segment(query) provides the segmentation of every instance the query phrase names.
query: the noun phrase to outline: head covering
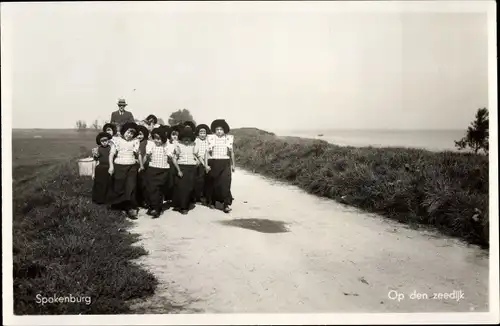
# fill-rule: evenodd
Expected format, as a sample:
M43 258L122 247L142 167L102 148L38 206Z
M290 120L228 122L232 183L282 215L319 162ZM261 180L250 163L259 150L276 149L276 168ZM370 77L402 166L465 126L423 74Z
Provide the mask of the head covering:
M199 133L201 129L205 129L207 134L211 134L212 133L209 127L207 126L209 125L204 124L200 124L196 127L195 134L195 135L199 135Z
M125 100L126 99L120 98L117 103L119 107L120 106L127 106L127 104Z
M117 131L117 129L115 125L110 123L106 123L106 125L105 123L102 129L103 132L107 132L105 131L109 128L111 128L113 132L113 136L116 135Z
M166 143L168 139L167 136L166 132L165 134L165 129L161 127L157 127L159 128L154 128L151 133L151 136L154 140L154 136L155 134L159 136L162 142L162 143Z
M193 131L189 128L185 128L180 132L179 136L179 140L181 141L185 138L189 138L191 141L195 141L196 137Z
M112 139L112 137L109 133L102 131L101 133L100 131L96 137L96 143L97 145L101 145L101 139L103 138Z
M144 136L144 139L147 140L149 136L149 131L146 127L142 125L138 125L137 130L137 135L140 132L142 132Z
M229 133L230 129L229 125L227 123L224 119L217 119L213 121L211 125L211 130L214 134L217 127L222 127L224 131L225 134Z
M171 127L170 126L169 135L168 133L168 138L171 138L171 135L173 131L175 131L179 133L179 136L181 132L184 128L184 126L180 124L179 124Z
M190 127L193 132L194 132L196 128L196 124L192 121L185 121L183 124L184 127Z
M160 131L166 134L168 139L169 136L169 133L171 128L169 127L171 126L165 125L160 125L162 126L158 127L158 129L162 130Z
M153 124L157 124L158 122L158 120L156 116L152 114L151 114L145 119L148 123L150 119L153 119Z
M134 129L136 131L134 137L134 139L137 135L138 131L138 125L134 122L128 122L122 125L120 132L121 132L121 135L124 135L127 131L129 129Z

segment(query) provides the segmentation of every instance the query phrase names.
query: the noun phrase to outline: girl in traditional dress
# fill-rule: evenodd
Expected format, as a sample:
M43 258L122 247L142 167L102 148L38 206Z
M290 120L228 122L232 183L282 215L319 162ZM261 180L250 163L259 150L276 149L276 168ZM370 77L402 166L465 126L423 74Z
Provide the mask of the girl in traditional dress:
M195 143L196 138L194 132L189 128L185 128L181 132L179 137L180 141L175 148L173 155L173 163L177 171L176 183L173 203L175 210L179 211L183 214L188 214L189 209L193 207L192 202L196 175L197 165L201 163L199 157L199 153Z
M209 147L206 153L205 157L207 169L207 179L208 183L207 190L207 199L210 208L215 208L216 202L222 202L224 206L223 211L228 214L231 210L230 205L232 204L231 183L232 172L235 172L235 163L232 139L228 134L230 130L229 126L225 120L221 119L215 119L211 125L211 130L214 134L209 141Z
M180 131L184 129L184 126L180 124L171 127L165 126L168 130L168 140L167 147L169 147L171 152L173 152L173 148L175 148L178 143L178 139ZM167 186L165 189L165 198L168 202L173 200L173 195L175 192L177 171L171 168ZM173 162L171 159L170 163L173 164Z
M173 167L172 157L169 157L169 164L171 168L168 171L168 176L165 183L163 187L163 197L165 202L169 202L172 200L173 188L173 182L175 175L175 170ZM170 140L171 136L172 128L167 125L163 125L159 128L161 133L165 136L166 140L165 146L167 147L167 152L172 153L175 146Z
M92 199L94 203L99 204L103 204L107 203L108 196L108 192L110 185L110 175L108 174L109 166L110 149L109 142L112 137L109 133L105 132L100 132L96 138L96 142L98 146L94 153L94 158L97 162L97 164L94 168L92 178L93 178Z
M167 142L167 136L162 128L154 128L151 133L153 140L148 142L146 150L146 160L149 162L146 171L147 181L147 185L150 207L147 214L155 218L159 217L163 208L164 186L168 181L170 169L169 158L172 153L168 151Z
M137 196L137 201L139 206L144 208L148 208L148 200L146 183L146 179L145 170L138 173L137 190L136 192ZM149 131L146 126L140 125L138 127L138 134L136 138L139 142L139 152L142 156L143 160L146 154L146 147L148 143L149 135ZM143 162L144 168L146 169L147 167L145 162Z
M136 219L138 210L136 194L137 180L137 173L144 169L142 157L139 152L139 141L135 138L137 134L138 128L137 124L132 122L127 122L121 128L121 136L114 139L111 147L109 159L109 174L113 176L113 185L110 194L110 204L118 208L124 209L131 219ZM136 156L139 161L139 167L136 163Z
M205 182L206 176L206 171L205 164L198 164L197 167L195 186L194 195L194 202L202 202L203 204L207 204L206 199L206 187L207 183ZM198 149L199 156L202 160L203 163L205 163L205 154L208 148L209 143L208 142L207 135L212 133L210 129L206 124L201 124L196 127L195 135L197 136L195 143Z

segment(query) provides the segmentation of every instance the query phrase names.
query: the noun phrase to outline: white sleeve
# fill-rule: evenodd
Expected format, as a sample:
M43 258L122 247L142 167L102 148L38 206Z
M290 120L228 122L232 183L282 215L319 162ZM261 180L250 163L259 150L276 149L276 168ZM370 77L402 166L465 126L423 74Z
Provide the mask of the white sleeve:
M212 135L207 135L207 143L208 141L207 149L210 151L212 151L214 147L215 139L215 135L211 134Z
M120 145L121 141L120 141L121 139L117 137L115 137L112 141L115 146L115 149L117 153L120 149Z
M138 153L139 151L139 147L140 143L139 140L135 139L134 141L133 139L133 151L134 153Z
M168 156L172 158L174 153L173 154L174 149L172 145L169 143L168 142L165 146L165 150L167 155Z
M149 141L148 140L146 147L146 155L150 155L152 154L153 144L154 146L153 142Z
M233 142L234 138L233 135L227 135L226 142L226 144L229 149L233 149Z

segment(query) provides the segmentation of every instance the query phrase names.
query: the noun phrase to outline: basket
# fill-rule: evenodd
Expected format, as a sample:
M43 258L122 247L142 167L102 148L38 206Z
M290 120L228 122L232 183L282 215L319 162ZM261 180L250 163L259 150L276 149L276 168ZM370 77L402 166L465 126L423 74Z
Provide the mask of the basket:
M78 160L79 175L82 176L92 176L95 163L94 159L91 157L86 157L88 158L83 158Z

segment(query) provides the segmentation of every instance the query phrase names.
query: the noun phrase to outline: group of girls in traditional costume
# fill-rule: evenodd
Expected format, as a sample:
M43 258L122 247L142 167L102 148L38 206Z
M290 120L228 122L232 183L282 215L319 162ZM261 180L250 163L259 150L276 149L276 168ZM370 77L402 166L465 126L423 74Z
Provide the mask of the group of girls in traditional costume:
M190 121L174 126L158 125L156 117L150 115L145 126L130 122L122 125L119 135L114 124L106 124L96 138L98 147L92 150L97 163L94 171L93 201L98 204L106 204L125 211L130 218L136 219L140 207L147 208L147 214L157 219L169 206L183 214L187 214L198 203L202 203L213 209L217 202L223 203L223 212L230 213L233 200L230 188L232 173L235 169L235 160L232 139L228 134L231 129L224 119L213 120L210 128L204 124L196 125Z

